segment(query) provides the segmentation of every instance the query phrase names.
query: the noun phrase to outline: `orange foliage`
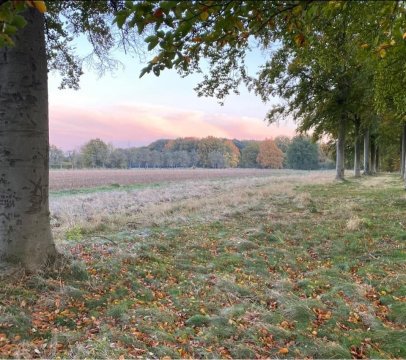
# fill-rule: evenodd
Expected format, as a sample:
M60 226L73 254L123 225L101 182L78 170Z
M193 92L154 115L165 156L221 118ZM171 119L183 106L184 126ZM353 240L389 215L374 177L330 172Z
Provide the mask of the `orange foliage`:
M259 153L257 157L257 161L260 166L264 168L268 168L279 169L283 167L283 161L284 157L283 153L277 146L273 140L267 139L261 143L259 149Z

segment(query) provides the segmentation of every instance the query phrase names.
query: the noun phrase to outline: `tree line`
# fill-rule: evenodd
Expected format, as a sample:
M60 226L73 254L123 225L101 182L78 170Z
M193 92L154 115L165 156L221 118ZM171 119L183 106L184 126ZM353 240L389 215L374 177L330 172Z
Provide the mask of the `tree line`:
M279 136L274 139L267 139L263 141L251 140L233 140L210 136L201 139L190 137L171 139L159 139L146 146L140 147L118 148L97 138L90 140L78 150L64 152L55 145L50 146L49 156L51 168L189 168L193 167L214 168L270 168L274 169L287 168L308 170L321 168L326 169L334 167L334 163L331 159L332 153L328 145L316 143L306 136L298 136L291 138L284 136Z
M406 99L405 95L406 81L405 61L406 55L406 1L293 1L218 1L214 2L142 1L126 5L117 15L118 26L135 26L141 35L148 28L148 36L144 39L153 53L149 62L140 75L152 73L158 76L164 69L175 69L184 76L197 72L205 73L203 81L196 88L199 96L217 97L222 102L227 95L238 90L243 83L265 101L278 99L279 103L271 108L266 117L271 124L282 117L294 118L301 133L310 130L315 138L330 137L336 144L336 179L344 179L344 170L351 159L355 176L360 176L362 168L366 174L374 172L382 156L388 156L387 147L401 147L400 155L393 159L393 167L400 169L406 181ZM245 61L252 46L265 50L262 64L256 75L248 74Z

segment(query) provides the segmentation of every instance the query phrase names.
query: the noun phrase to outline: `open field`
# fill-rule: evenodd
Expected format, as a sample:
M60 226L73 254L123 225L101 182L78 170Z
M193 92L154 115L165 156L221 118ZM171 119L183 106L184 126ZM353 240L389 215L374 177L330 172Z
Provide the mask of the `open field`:
M2 281L0 316L0 357L86 358L187 358L406 358L406 352L406 217L406 194L397 175L385 175L335 183L331 172L281 172L282 176L251 176L171 181L164 180L140 185L103 186L93 189L55 191L51 196L51 212L54 232L59 248L74 259L61 268L48 270L34 276L15 274L15 281Z
M175 181L178 170L171 171L152 170L144 172L154 181L147 183L146 178L138 177L139 182L127 185L107 185L90 188L72 188L64 190L52 191L50 201L51 217L55 235L64 234L68 231L116 231L167 224L187 224L205 221L219 220L237 211L243 211L247 208L254 206L271 193L285 193L292 192L292 188L298 184L324 183L330 182L333 176L331 172L319 171L315 172L286 170L260 171L221 170L217 171L204 170L200 173L215 177L180 181ZM179 170L190 177L194 170ZM88 172L93 176L99 171ZM224 173L226 177L219 177ZM256 172L259 176L253 176ZM102 170L100 174L106 173Z
M148 184L152 183L191 180L203 180L225 178L257 177L266 176L283 176L293 174L292 170L247 169L205 169L199 168L193 169L190 168L186 169L134 169L128 170L106 169L59 170L50 170L50 190L54 191L114 185Z

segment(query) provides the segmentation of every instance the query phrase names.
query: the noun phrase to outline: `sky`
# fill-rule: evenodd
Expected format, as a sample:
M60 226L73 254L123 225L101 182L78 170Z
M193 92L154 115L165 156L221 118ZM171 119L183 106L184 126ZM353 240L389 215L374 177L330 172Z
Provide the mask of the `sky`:
M165 70L159 78L152 74L147 74L139 80L140 70L145 66L139 59L118 52L113 55L124 64L113 74L107 73L101 77L85 67L79 90L59 90L60 76L52 71L49 75L50 143L66 151L78 148L92 138L98 138L117 147L143 146L162 138L171 139L191 136L201 138L209 135L224 138L251 139L262 140L266 138L274 138L279 135L293 136L295 127L292 122L286 121L276 125L268 125L264 118L272 103L264 104L259 98L242 88L240 95L229 96L222 107L214 98L199 98L193 89L200 79L197 74L183 79L174 70ZM248 61L249 68L254 68L264 61L263 56L259 52L251 55ZM79 51L86 52L86 44Z

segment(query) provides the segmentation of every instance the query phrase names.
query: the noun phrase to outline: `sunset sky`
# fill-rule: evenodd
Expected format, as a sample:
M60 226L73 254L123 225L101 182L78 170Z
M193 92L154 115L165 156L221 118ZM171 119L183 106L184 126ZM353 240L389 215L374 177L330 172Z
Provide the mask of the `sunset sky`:
M233 95L227 98L223 107L215 99L198 97L193 89L199 79L198 75L182 79L175 71L169 70L163 72L159 78L151 74L139 79L139 73L143 66L138 59L118 53L115 57L124 63L124 68L99 78L94 72L85 68L85 74L81 79L80 90L58 90L60 80L58 75L51 72L49 76L50 136L50 142L65 150L77 148L90 139L97 137L118 147L140 146L147 145L158 138L172 138L192 136L197 137L214 136L218 137L244 139L258 139L273 138L281 134L290 136L294 135L294 124L287 122L270 126L263 120L271 104L263 104L259 98L243 89L240 96ZM260 54L255 54L249 62L253 68L263 61Z

